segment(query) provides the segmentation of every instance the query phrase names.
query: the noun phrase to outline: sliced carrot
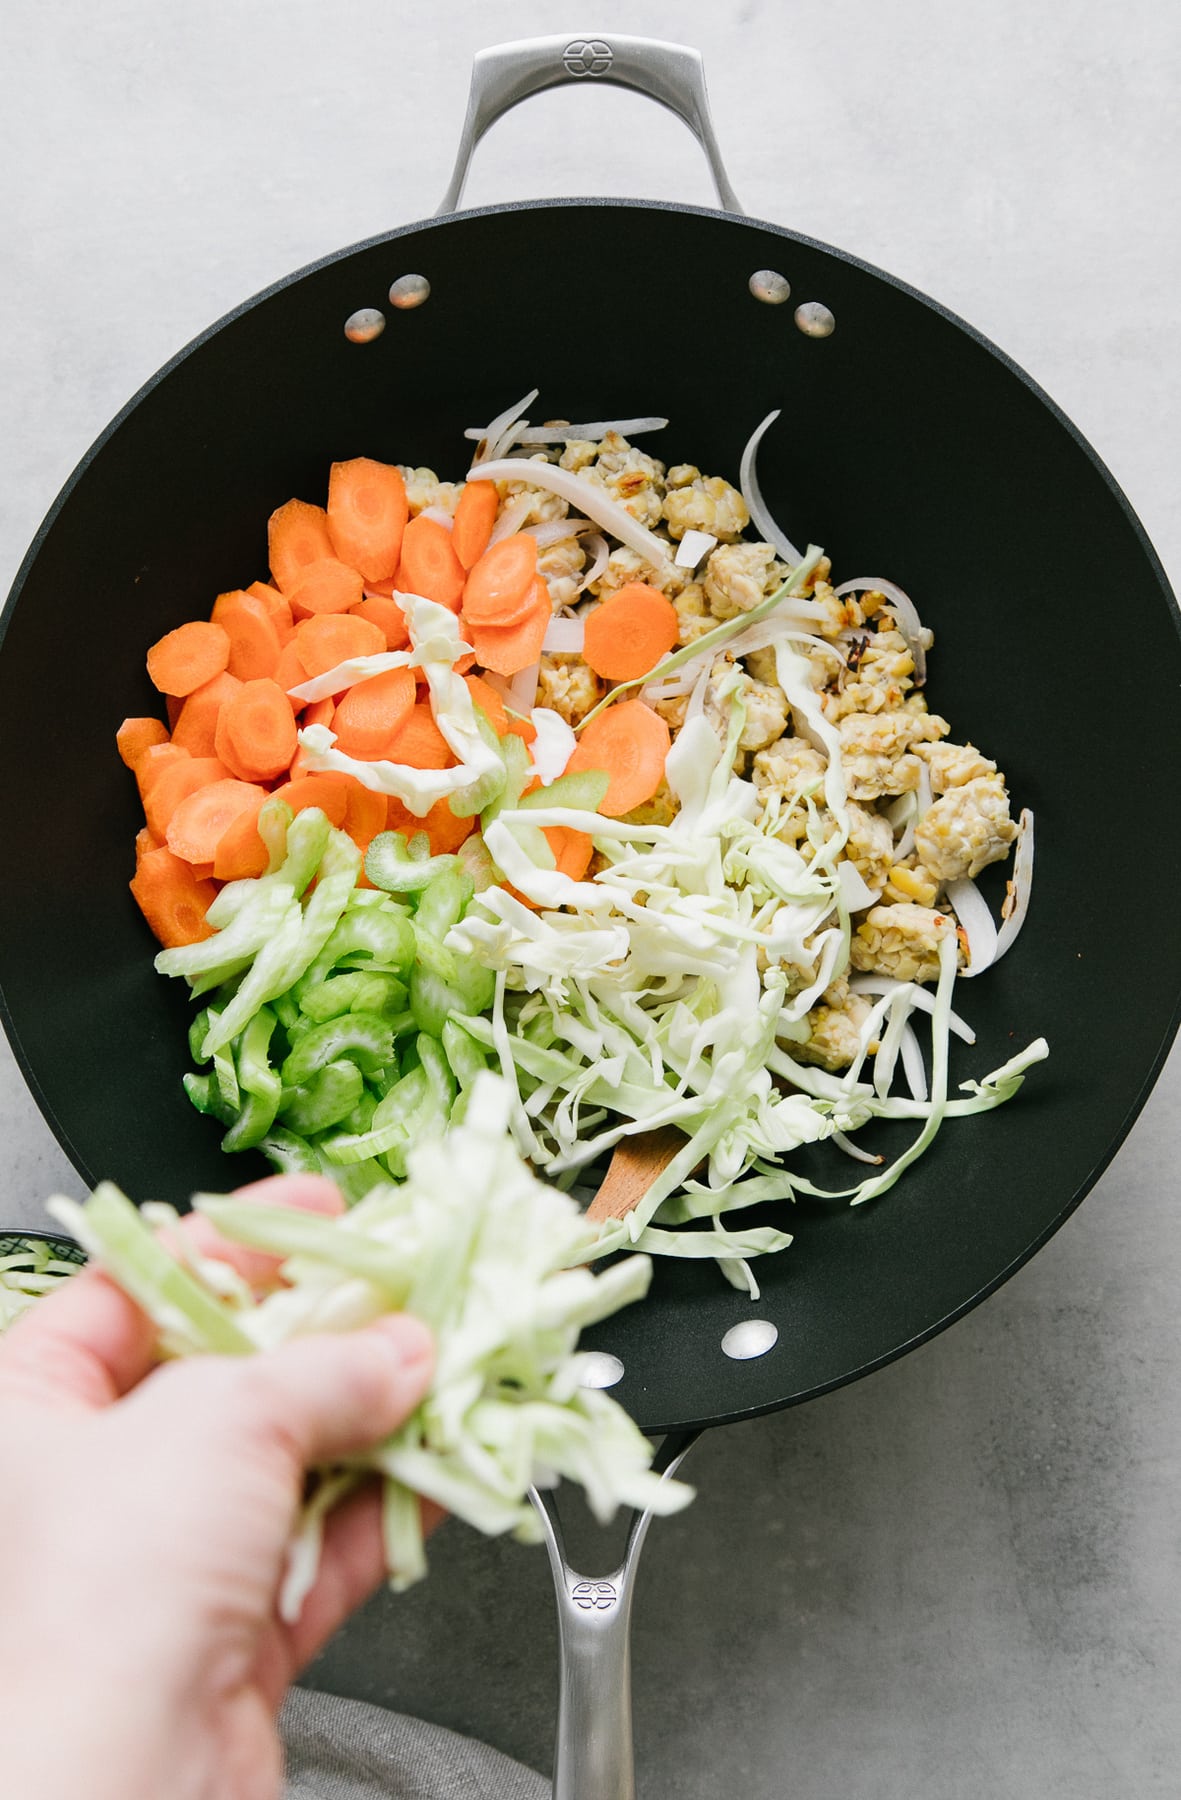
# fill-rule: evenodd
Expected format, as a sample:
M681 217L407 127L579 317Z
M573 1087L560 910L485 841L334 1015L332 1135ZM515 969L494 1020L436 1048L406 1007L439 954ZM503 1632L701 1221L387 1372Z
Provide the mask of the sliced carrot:
M364 593L366 598L391 598L397 590L397 572L392 575L377 581L366 580L364 584Z
M129 885L135 900L158 941L167 948L200 941L213 935L204 915L218 891L211 881L199 879L190 865L163 846L143 855Z
M135 775L141 802L146 808L147 796L163 771L176 762L190 760L189 751L169 741L150 746L138 759Z
M217 757L190 757L186 755L163 769L152 781L144 796L144 810L148 827L159 840L166 840L169 823L179 803L197 789L228 777L232 771Z
M329 555L304 566L289 593L293 617L297 620L316 613L343 613L361 602L363 594L362 577L343 562Z
M350 610L350 615L375 624L384 634L386 649L394 650L406 647L409 641L409 633L403 609L390 597L366 591L364 599Z
M669 599L646 583L634 582L626 584L588 614L585 621L583 659L594 672L611 681L629 681L649 674L677 643L679 632L678 615Z
M307 678L318 676L350 658L383 653L387 650L385 634L380 624L353 611L343 613L319 613L302 620L296 628L295 641Z
M135 842L136 863L137 867L146 854L161 847L160 843L146 825L137 834Z
M638 698L611 706L583 729L566 771L599 770L607 773L610 783L598 810L609 817L620 817L651 798L660 786L671 741L668 725L660 715Z
M169 732L174 729L184 703L182 698L170 695L165 697L165 706Z
M534 584L537 573L537 540L527 533L517 532L487 549L471 569L463 588L463 610L465 618L474 626L506 627L519 623L530 611L536 600Z
M185 700L173 731L172 742L184 748L194 757L207 757L216 755L216 725L220 709L241 687L241 681L224 670Z
M294 633L283 646L272 677L276 683L287 695L293 713L298 714L303 711L307 703L290 693L290 689L302 685L308 678L308 673Z
M490 481L467 481L463 487L452 523L452 545L459 560L465 569L470 571L486 550L499 508L499 497L494 483Z
M527 744L533 743L537 736L537 730L531 719L507 714L507 734L517 735Z
M467 575L452 546L451 532L436 519L418 515L406 525L402 541L398 583L400 590L430 599L455 611L459 610Z
M169 741L169 731L160 719L152 717L127 717L116 732L116 745L120 756L126 767L134 772L144 753L153 746L165 744Z
M297 748L297 728L287 696L275 681L266 678L246 682L220 712L216 737L217 751L231 773L248 782L273 778L286 771Z
M229 825L217 843L212 866L212 875L218 881L224 882L261 876L269 868L269 851L258 831L258 811L243 810Z
M396 571L409 509L403 477L397 467L363 457L332 464L329 477L327 519L334 554L368 580L389 578Z
M534 599L531 608L519 622L504 627L479 626L469 621L466 628L479 665L501 675L513 675L538 661L546 632L552 616L549 594L543 578L536 577L533 586Z
M281 646L278 630L265 601L243 590L232 590L218 596L212 610L212 620L223 626L230 638L228 672L243 682L271 676L278 662Z
M421 817L417 817L397 798L391 797L388 802L387 816L385 829L402 832L408 839L420 831L428 835L432 855L453 854L478 825L476 817L459 818L454 814L445 798L437 802Z
M557 871L576 881L581 880L587 871L593 854L593 841L590 835L567 827L543 827L543 834L549 843L554 856ZM539 910L538 904L509 883L507 891L530 910Z
M211 621L194 620L177 627L152 645L147 654L147 672L154 686L162 693L183 698L225 669L230 658L230 639L223 627Z
M490 684L478 676L468 674L464 679L474 704L481 709L498 737L503 737L509 731L509 721L502 698Z
M387 741L383 749L383 759L423 769L441 769L451 766L456 759L438 727L429 703L420 700L412 708L405 721Z
M205 785L188 795L178 804L169 821L166 836L168 847L174 854L195 865L208 863L213 869L220 840L232 824L244 814L255 818L268 792L263 786L228 778Z
M312 703L306 707L300 720L301 729L316 724L332 725L335 711L335 702L331 697L321 701ZM310 762L306 752L300 744L293 757L289 769L289 778L293 780L311 773L328 773L324 771L316 771ZM348 779L340 775L337 779Z
M294 628L294 623L289 602L278 589L266 583L254 581L245 591L252 596L262 600L276 626L281 644L289 639Z
M274 797L283 800L295 813L310 807L316 807L323 811L333 826L339 829L344 827L349 801L348 788L353 784L350 777L328 772L312 772L296 777L274 790Z
M275 584L286 597L294 587L306 566L318 560L335 557L326 511L322 508L293 498L275 511L268 522L268 560Z
M383 757L385 744L405 721L415 703L416 686L413 674L406 668L395 668L354 684L338 699L332 725L337 737L337 747L346 754L362 758Z

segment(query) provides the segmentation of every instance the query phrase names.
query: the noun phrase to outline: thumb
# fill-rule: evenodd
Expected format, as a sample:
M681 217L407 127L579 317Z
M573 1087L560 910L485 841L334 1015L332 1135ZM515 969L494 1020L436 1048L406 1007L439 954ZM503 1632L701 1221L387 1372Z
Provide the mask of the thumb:
M297 1338L248 1358L196 1358L167 1372L201 1383L215 1382L220 1392L204 1396L215 1403L222 1428L257 1449L273 1444L299 1471L373 1446L400 1426L428 1392L434 1368L433 1342L427 1327L409 1315L390 1315L360 1330ZM180 1399L174 1382L169 1404L174 1408Z

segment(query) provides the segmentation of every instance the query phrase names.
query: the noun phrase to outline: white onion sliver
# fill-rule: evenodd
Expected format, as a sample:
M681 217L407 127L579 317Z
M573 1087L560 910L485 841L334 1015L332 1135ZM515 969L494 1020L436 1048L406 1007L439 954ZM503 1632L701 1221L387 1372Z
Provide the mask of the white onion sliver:
M516 424L528 406L537 398L539 390L535 388L495 417L485 428L473 428L465 432L465 437L474 437L479 444L486 446L485 455L489 454L508 428Z
M913 1098L917 1101L924 1102L928 1099L928 1089L925 1066L920 1045L912 1026L908 1022L902 1029L900 1048L903 1070Z
M768 415L756 429L745 446L740 463L740 488L751 518L763 538L777 549L782 557L793 567L803 560L800 552L776 523L767 507L758 484L755 468L755 459L758 447L765 432L780 415L780 409L776 409Z
M417 516L427 518L439 522L450 531L453 525L453 515L440 505L431 505L422 509Z
M960 971L962 978L971 978L983 972L995 961L998 933L990 911L974 881L966 877L947 882L945 891L947 900L953 909L967 939L969 959L967 968Z
M885 579L861 577L842 582L834 591L838 598L856 592L881 592L892 603L901 633L906 641L915 664L915 685L921 687L926 679L925 645L926 633L914 603L904 591L895 584Z
M540 674L540 663L537 662L520 671L512 677L508 692L508 702L512 709L523 717L529 717L535 704Z
M719 540L714 534L690 528L683 534L674 559L676 565L680 567L695 568L716 546Z
M701 671L694 684L687 709L684 723L687 724L693 719L704 714L705 696L710 672L710 668L707 664Z
M495 523L489 538L489 547L507 537L515 534L523 528L523 523L532 509L534 501L532 494L526 493L511 498L504 506Z
M565 423L530 427L522 434L521 442L536 445L577 441L600 442L609 432L628 437L641 433L666 428L668 419L646 416L637 418L572 424ZM465 439L478 440L487 435L478 428L467 428L464 432ZM520 406L529 405L536 396L536 389Z
M901 837L895 846L894 855L896 862L902 862L915 848L917 827L933 803L933 793L929 768L926 762L922 760L919 770L915 809Z
M593 520L567 516L561 519L547 520L522 527L523 533L534 537L540 550L580 534L597 530Z
M669 545L642 526L620 505L572 472L542 461L533 461L525 471L519 462L493 459L474 465L467 478L512 481L528 480L530 485L551 491L579 508L605 531L627 545L658 571L668 562Z
M870 888L854 864L846 858L836 864L836 873L842 892L842 898L848 912L852 914L860 912L874 904L878 897L878 892Z
M587 538L585 549L591 553L592 559L581 579L577 590L580 594L600 578L607 566L610 554L609 546L605 537L599 531Z
M547 628L542 648L544 654L582 654L586 622L580 617L555 617Z
M1034 860L1034 815L1030 809L1023 809L1019 818L1020 830L1014 855L1012 898L1012 908L999 927L994 956L994 960L1005 954L1021 930L1030 903Z

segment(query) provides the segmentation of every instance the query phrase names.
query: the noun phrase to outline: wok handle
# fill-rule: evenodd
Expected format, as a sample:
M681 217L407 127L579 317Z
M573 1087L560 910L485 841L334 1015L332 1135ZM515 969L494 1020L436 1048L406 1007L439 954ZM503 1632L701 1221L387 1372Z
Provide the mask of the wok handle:
M636 1570L652 1513L633 1514L622 1566L604 1579L587 1579L569 1566L553 1493L532 1491L531 1497L541 1519L554 1582L559 1627L560 1683L552 1800L635 1800L630 1661L630 1620ZM664 1477L671 1477L701 1433L691 1432L665 1438L655 1465Z
M563 35L528 39L479 50L474 59L468 106L451 181L436 216L450 214L458 209L475 145L498 118L532 94L571 81L601 82L631 88L675 112L696 136L706 156L721 206L727 212L742 216L743 210L727 178L713 129L700 53L690 47L639 37L582 38Z

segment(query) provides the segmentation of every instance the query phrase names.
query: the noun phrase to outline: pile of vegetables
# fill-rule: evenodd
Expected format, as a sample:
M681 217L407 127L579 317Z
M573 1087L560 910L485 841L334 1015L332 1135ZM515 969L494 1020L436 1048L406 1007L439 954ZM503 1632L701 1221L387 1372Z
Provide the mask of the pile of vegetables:
M49 1240L33 1236L27 1238L0 1239L0 1333L4 1330L42 1295L51 1291L63 1281L77 1272L78 1264L57 1253L57 1247Z
M431 1326L437 1363L431 1393L405 1424L377 1448L319 1472L305 1503L280 1601L283 1617L294 1620L315 1575L322 1524L327 1512L371 1472L382 1477L386 1561L394 1587L405 1588L427 1572L418 1495L426 1496L487 1534L537 1541L541 1531L527 1492L562 1477L581 1485L596 1516L606 1521L620 1504L669 1514L689 1503L693 1490L650 1471L650 1447L618 1402L586 1381L586 1360L576 1350L579 1330L644 1296L652 1272L648 1258L629 1256L597 1274L584 1266L593 1237L574 1201L538 1180L516 1152L507 1128L509 1096L503 1082L484 1072L470 1087L464 1119L444 1137L417 1136L405 1155L404 1180L380 1186L340 1217L204 1194L193 1202L225 1238L283 1258L277 1283L260 1298L227 1263L201 1255L169 1207L149 1203L139 1210L110 1183L101 1185L84 1205L59 1197L49 1203L54 1215L156 1323L165 1354L249 1354L303 1333L354 1329L389 1311L407 1310Z

